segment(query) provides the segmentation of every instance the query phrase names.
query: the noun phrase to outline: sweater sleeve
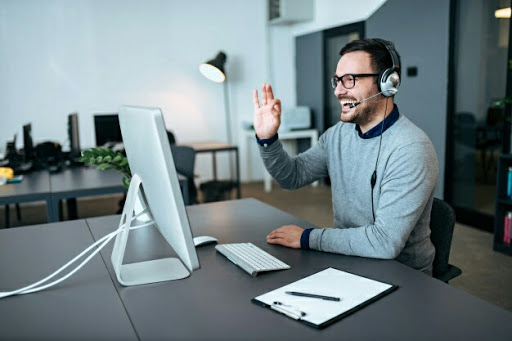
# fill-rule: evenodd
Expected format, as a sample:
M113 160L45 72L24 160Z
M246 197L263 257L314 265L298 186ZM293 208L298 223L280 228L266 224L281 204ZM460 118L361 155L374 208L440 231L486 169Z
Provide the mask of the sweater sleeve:
M437 158L431 143L417 142L403 147L396 151L386 162L384 176L381 180L377 179L377 186L381 189L375 213L375 223L363 226L340 228L314 229L310 234L309 245L312 249L343 254L385 259L395 259L403 249L412 231L418 222L433 194L438 174Z
M259 146L260 154L266 168L269 173L278 183L282 188L289 189L296 189L328 176L327 165L327 160L325 148L324 136L322 135L317 143L305 152L293 157L291 157L287 154L279 140L267 147Z

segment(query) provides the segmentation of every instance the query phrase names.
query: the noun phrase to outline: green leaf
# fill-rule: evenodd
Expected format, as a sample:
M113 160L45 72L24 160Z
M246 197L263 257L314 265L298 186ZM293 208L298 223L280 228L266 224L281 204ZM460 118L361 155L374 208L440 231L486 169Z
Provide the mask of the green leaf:
M120 163L119 165L122 167L126 166L127 164L128 166L128 160L127 158L123 158L123 159Z
M107 163L103 163L99 165L98 165L97 169L102 170L112 169L113 167L113 166Z
M126 176L124 177L123 177L122 181L125 188L128 189L130 184L130 178L129 180Z
M112 163L120 164L119 163L123 160L123 156L120 154L118 154L113 158Z
M96 157L96 163L102 163L103 159L103 156L100 156Z
M103 158L103 162L110 163L112 161L112 157L109 155L108 155Z
M91 157L88 162L90 164L95 164L96 159L93 157Z
M99 154L97 148L91 148L90 150L92 157L96 157L100 155Z
M87 149L83 151L82 152L82 157L87 158L89 158L93 156L93 151L92 153L91 149Z
M100 156L104 157L109 155L108 149L102 148L98 148L98 152Z

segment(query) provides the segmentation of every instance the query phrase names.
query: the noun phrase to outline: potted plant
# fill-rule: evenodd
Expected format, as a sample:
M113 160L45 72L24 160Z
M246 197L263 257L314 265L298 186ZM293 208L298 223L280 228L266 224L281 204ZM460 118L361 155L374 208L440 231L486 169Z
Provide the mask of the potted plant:
M79 161L87 164L96 166L97 169L101 170L114 169L123 174L122 182L124 187L128 190L132 176L127 157L120 152L116 152L111 149L107 148L90 148L83 151Z

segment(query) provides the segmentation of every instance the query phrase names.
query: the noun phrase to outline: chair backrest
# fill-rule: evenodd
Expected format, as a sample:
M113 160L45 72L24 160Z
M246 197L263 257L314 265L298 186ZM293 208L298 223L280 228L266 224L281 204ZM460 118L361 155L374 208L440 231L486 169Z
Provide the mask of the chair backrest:
M176 140L174 134L170 131L167 130L167 135L169 142L170 145L174 145L176 144Z
M450 267L449 262L448 264L454 227L456 219L454 209L449 204L442 200L434 198L431 214L430 229L431 227L431 240L434 245L436 252L433 264L433 275L437 278L448 271Z
M171 150L176 168L177 171L186 177L193 179L194 177L195 156L195 152L193 148L188 146L171 145Z
M189 201L184 204L189 205L198 203L197 196L197 190L195 186L194 179L195 156L195 152L192 147L186 146L171 145L171 150L177 172L186 177L188 181Z

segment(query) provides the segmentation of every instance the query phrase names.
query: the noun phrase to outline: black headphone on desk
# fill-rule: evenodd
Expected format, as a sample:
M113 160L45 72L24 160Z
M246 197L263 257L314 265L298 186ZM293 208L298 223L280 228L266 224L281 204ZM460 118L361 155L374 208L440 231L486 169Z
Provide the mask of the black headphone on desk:
M383 45L387 50L391 58L392 64L392 68L387 68L381 71L378 77L378 82L379 92L382 92L382 95L386 97L391 97L395 95L398 91L398 87L400 86L400 72L401 68L400 63L400 59L393 46L388 42L382 39L374 38L373 40Z

